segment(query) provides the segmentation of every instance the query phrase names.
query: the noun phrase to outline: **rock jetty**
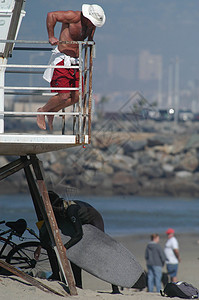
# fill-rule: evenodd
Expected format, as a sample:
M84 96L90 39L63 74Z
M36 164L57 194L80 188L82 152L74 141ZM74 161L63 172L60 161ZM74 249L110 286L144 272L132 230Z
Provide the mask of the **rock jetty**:
M162 122L157 122L150 120L142 120L137 123L133 120L127 120L123 121L109 118L111 120L103 120L100 125L97 121L92 131L92 143L86 147L81 146L65 150L38 155L44 165L47 187L63 193L64 192L73 197L76 192L86 195L132 195L155 196L168 196L199 197L199 123L195 122L188 123ZM23 171L21 171L5 179L0 183L1 193L27 193L28 189L25 177ZM0 165L2 166L14 158L8 157L0 157Z

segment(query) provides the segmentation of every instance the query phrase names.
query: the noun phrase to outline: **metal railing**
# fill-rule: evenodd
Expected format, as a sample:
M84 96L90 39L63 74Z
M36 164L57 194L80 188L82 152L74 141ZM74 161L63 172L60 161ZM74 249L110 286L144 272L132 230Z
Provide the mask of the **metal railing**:
M54 87L5 86L5 72L12 73L21 73L28 74L32 73L37 74L42 74L38 70L50 68L66 68L65 66L38 65L20 64L8 64L6 59L0 56L0 133L4 133L4 117L9 116L16 117L14 116L22 117L42 115L49 115L62 116L64 124L66 115L72 116L73 120L73 133L76 137L77 143L84 143L85 135L88 135L88 143L90 143L91 137L91 120L92 98L92 74L94 50L94 42L90 41L81 41L73 42L61 41L62 44L78 44L79 48L79 66L73 65L68 68L79 69L79 88L56 88L56 90L60 90L79 91L79 101L73 107L73 112L65 112L63 109L62 112L36 112L28 111L30 112L18 111L5 111L4 106L4 97L6 93L17 94L17 95L22 94L25 90L30 91L28 95L34 95L34 91L42 95L44 91L51 91L55 89ZM0 43L15 44L31 44L35 46L31 47L20 47L18 48L15 46L14 50L29 51L29 50L46 51L46 49L52 50L54 48L44 48L34 47L37 45L50 43L46 41L36 41L14 40L0 40ZM65 134L65 130L62 123L62 134Z

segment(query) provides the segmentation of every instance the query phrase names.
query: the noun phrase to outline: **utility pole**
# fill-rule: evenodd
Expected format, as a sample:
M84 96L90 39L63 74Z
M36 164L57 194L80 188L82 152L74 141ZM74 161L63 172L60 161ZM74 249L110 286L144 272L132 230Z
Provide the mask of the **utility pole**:
M161 108L162 106L162 64L160 60L158 63L158 107Z
M180 58L176 57L175 66L175 95L174 102L175 116L175 120L176 124L178 122L178 118L179 104L179 59Z
M168 78L168 96L167 107L168 109L173 107L173 63L171 62L169 63Z

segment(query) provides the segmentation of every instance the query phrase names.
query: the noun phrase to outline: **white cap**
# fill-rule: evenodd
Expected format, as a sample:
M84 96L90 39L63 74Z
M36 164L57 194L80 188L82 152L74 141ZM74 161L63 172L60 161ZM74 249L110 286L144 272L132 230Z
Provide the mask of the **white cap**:
M82 6L82 10L83 16L90 20L96 27L102 27L104 24L106 19L104 11L101 6L94 4L93 5L87 4L83 4Z

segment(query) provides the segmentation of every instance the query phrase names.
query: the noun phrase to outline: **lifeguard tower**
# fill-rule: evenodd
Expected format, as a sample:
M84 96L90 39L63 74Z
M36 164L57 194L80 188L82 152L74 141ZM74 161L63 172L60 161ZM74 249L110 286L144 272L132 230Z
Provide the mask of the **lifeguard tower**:
M60 265L61 272L68 284L71 295L76 295L77 293L69 263L66 256L66 252L60 237L59 232L50 201L45 183L43 165L41 161L37 158L37 154L54 151L71 147L89 144L91 139L91 115L92 93L92 75L94 42L76 42L79 47L79 66L73 66L73 68L79 68L80 75L79 88L68 88L68 90L79 90L79 102L73 106L72 111L65 111L54 113L55 117L55 121L61 117L62 121L60 132L56 133L50 132L28 132L24 133L12 132L6 132L5 125L5 118L35 118L37 114L47 114L34 111L13 111L5 110L5 97L9 92L20 94L26 91L26 95L31 95L36 91L41 97L52 89L48 87L29 87L20 85L20 79L17 86L6 86L5 81L5 73L8 72L10 76L17 73L29 74L43 71L53 66L41 65L8 64L9 58L14 50L26 51L46 51L51 50L47 41L33 41L17 40L17 35L22 20L25 15L25 0L6 0L0 2L0 28L1 32L0 49L0 155L20 156L18 159L0 168L0 181L24 168L27 181L34 205L38 220L44 220L48 229L49 234ZM69 133L65 132L65 120L66 116L72 124L72 132Z

